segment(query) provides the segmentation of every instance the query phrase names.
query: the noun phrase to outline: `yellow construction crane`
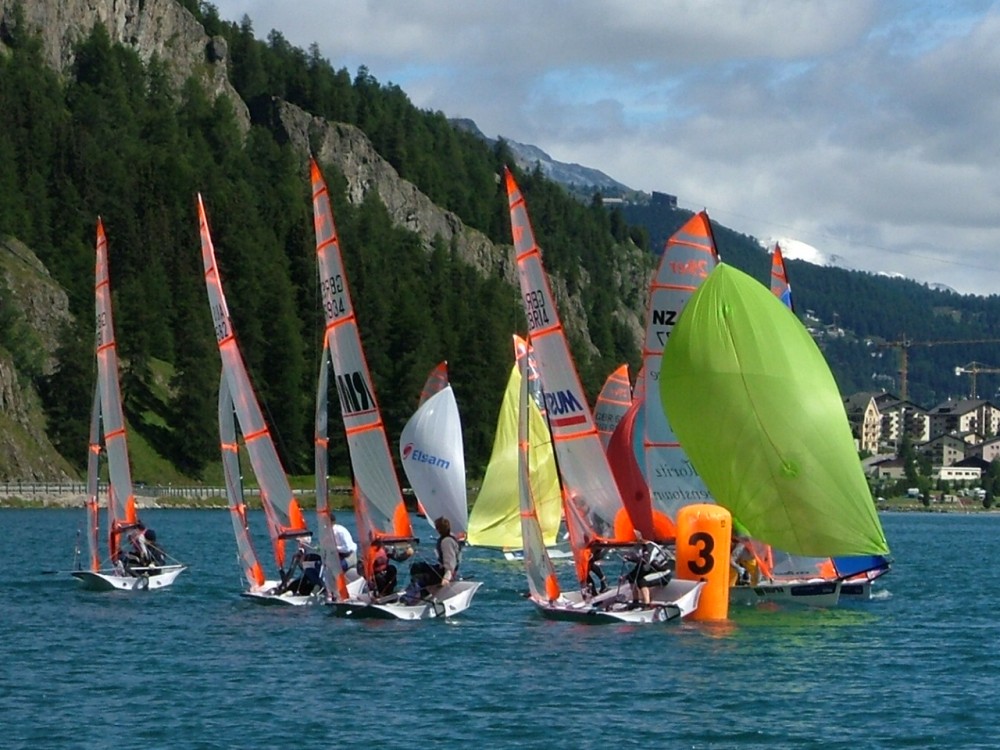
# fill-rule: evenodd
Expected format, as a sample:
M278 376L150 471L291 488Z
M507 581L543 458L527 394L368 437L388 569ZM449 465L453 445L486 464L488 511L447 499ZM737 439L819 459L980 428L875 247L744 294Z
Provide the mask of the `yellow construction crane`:
M987 339L946 340L914 341L903 334L899 340L883 342L877 345L882 348L898 348L900 365L899 371L900 375L900 397L903 401L908 399L907 386L908 364L908 348L915 346L924 346L972 344L1000 343L1000 339L995 338Z
M963 366L955 367L955 373L957 377L963 374L969 374L971 382L971 399L978 399L977 390L977 373L1000 373L1000 368L992 367L973 361Z

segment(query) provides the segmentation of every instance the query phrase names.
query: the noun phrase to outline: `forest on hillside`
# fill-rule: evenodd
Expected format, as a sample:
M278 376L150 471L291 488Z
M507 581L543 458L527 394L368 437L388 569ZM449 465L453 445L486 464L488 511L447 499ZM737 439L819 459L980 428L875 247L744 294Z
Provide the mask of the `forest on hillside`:
M227 99L209 100L196 80L172 91L162 62L143 63L134 51L112 43L100 24L77 49L72 73L63 79L44 65L39 41L17 24L8 41L9 53L0 59L0 230L28 244L67 291L76 325L63 335L55 374L39 375L40 352L19 312L0 305L0 316L11 319L0 339L43 396L52 442L73 464L83 466L94 377L93 280L95 221L100 214L108 234L117 344L122 361L126 415L133 430L190 477L197 478L218 458L216 407L219 364L205 292L198 244L195 195L203 195L239 343L286 465L294 474L311 471L313 412L322 333L309 188L304 158L260 123L243 136ZM391 441L414 409L425 376L438 361L447 360L463 417L468 466L475 477L488 460L500 399L512 361L511 334L525 329L517 292L499 279L483 278L442 242L427 252L416 235L393 226L377 196L355 207L346 201L344 177L325 168L362 335ZM506 201L496 178L506 160L502 144L494 149L452 128L441 113L420 111L398 87L381 85L363 68L353 77L320 58L315 48L306 55L273 31L266 41L255 40L251 24L223 24L210 4L188 2L211 34L222 34L230 42L232 79L247 103L276 94L321 115L360 126L406 179L497 242L510 243ZM564 275L572 293L604 266L621 242L630 242L627 227L598 204L583 205L537 174L519 174L549 269ZM609 285L591 285L584 296L590 334L601 355L590 357L580 342L573 342L583 378L592 395L616 364L639 358L631 333L611 317L617 291ZM333 471L347 473L346 445L331 440ZM339 415L332 414L331 434L340 428Z

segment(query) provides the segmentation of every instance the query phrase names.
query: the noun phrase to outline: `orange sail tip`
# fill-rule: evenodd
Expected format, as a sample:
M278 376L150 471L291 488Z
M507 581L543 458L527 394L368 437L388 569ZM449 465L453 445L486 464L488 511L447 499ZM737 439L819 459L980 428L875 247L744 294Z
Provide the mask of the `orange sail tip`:
M314 157L310 156L310 176L312 181L315 182L322 179L320 171L317 163Z
M298 503L293 497L289 505L289 518L292 529L306 529L307 525Z
M561 593L559 585L554 575L550 574L546 577L545 585L547 598L550 602L558 599Z
M504 169L504 173L506 188L509 196L519 189L509 168L505 166Z
M99 215L97 218L97 238L98 242L105 242L106 240L105 231L103 225L102 219Z

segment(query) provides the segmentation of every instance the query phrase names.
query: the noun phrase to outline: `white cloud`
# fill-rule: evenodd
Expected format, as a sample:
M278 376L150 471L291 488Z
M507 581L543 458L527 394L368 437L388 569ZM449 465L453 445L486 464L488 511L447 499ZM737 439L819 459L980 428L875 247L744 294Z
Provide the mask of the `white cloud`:
M221 17L236 21L248 13L260 38L273 28L302 49L315 42L334 65L352 72L363 63L380 82L399 84L416 105L475 120L485 133L537 145L559 160L592 166L635 188L675 193L684 207L705 209L722 224L759 237L789 235L865 271L902 272L921 281L941 281L963 292L1000 293L1000 269L993 258L1000 245L1000 157L995 134L1000 131L1000 14L988 3L964 0L938 5L897 0L844 2L836 0L673 0L478 3L465 0L304 1L218 0Z

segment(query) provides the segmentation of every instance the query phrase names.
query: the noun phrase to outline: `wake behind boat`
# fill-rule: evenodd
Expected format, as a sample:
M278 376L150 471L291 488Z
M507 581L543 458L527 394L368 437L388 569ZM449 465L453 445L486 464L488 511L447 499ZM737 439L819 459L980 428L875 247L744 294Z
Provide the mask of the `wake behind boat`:
M168 558L159 543L153 530L147 529L138 516L131 477L119 377L119 369L112 313L107 242L102 221L98 219L97 227L95 284L97 381L92 405L87 472L88 567L84 570L78 559L77 568L71 574L90 590L154 591L170 586L187 566ZM102 436L108 458L109 488L107 504L109 557L105 567L101 566L98 539L99 529L99 473Z

